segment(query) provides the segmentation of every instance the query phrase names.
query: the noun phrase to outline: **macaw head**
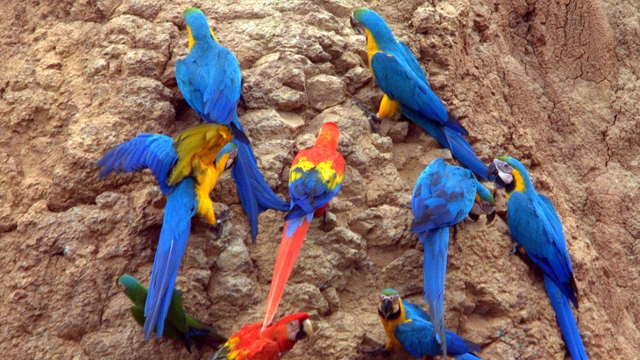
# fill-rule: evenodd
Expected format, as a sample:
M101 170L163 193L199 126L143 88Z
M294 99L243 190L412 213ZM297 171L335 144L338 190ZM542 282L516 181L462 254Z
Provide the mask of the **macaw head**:
M279 320L274 326L278 328L282 326L286 326L288 337L289 340L294 341L300 340L313 335L313 329L309 317L308 313L295 313L287 316Z
M331 122L326 122L321 128L318 136L316 140L315 145L329 148L337 151L338 142L340 135L340 131L338 127L335 123Z
M376 42L376 47L381 47L387 44L391 44L397 42L391 30L382 17L374 11L367 8L359 8L353 12L350 20L352 28L359 33L366 33L368 36L368 41L372 40Z
M205 42L213 38L217 43L217 39L204 14L200 9L195 8L191 8L186 10L183 14L187 25L187 29L189 37L189 42L188 49L190 50L197 41Z
M508 195L514 191L524 192L530 182L526 168L517 160L507 156L500 156L489 165L488 172L488 178L500 187L504 187Z
M228 169L235 165L235 160L238 154L238 150L236 144L229 142L222 148L216 157L215 162L217 165L221 161L225 161L224 170Z
M477 189L474 203L470 212L469 217L476 222L481 214L487 214L487 224L490 224L495 218L496 213L495 200L493 194L485 187L479 182L477 182Z
M138 280L131 276L127 274L123 274L117 280L118 284L123 285L125 295L129 298L136 304L140 304L144 305L147 295L147 290Z
M379 316L387 320L391 320L396 318L400 316L401 310L400 303L400 299L399 295L397 291L393 289L388 288L381 291L379 295L379 303L378 310Z

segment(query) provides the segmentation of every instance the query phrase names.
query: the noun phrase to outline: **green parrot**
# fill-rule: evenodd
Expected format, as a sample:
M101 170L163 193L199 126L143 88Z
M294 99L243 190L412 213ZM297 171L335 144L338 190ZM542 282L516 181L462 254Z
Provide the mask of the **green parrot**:
M178 290L174 289L165 323L163 335L170 338L176 338L182 340L187 350L191 352L192 339L198 344L205 344L215 349L226 342L227 338L219 334L211 327L196 320L185 313L182 303L182 297ZM118 283L124 286L125 295L135 304L130 309L132 316L141 327L145 321L144 311L148 290L137 279L127 274L123 274L118 278Z

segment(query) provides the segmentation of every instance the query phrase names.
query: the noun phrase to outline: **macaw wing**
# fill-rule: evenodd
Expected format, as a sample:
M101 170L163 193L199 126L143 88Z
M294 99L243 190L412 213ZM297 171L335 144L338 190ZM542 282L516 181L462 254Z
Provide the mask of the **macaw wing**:
M203 70L206 62L203 58L198 58L195 53L193 54L190 53L187 57L176 61L175 70L176 81L181 92L185 100L199 115L204 117L204 93L208 86L209 79Z
M403 347L413 356L417 358L424 356L442 355L442 351L440 345L432 335L434 328L432 324L428 321L420 318L412 318L411 320L397 325L394 330L394 334ZM465 354L471 352L481 350L477 345L462 338L450 330L446 330L447 354L455 356Z
M538 202L521 192L513 192L510 196L507 203L508 223L514 240L524 247L531 260L542 268L543 272L553 280L562 289L564 294L575 303L576 299L571 286L572 272L571 262L566 249L565 240L561 229L554 228L553 223L559 219L548 218L547 213L549 209L545 210L544 201Z
M106 177L110 172L131 172L149 168L154 174L162 192L167 195L173 188L167 184L167 178L169 171L177 160L178 156L174 148L172 147L173 141L169 136L145 133L141 133L134 138L123 143L107 151L97 163L97 166L104 168L100 171L99 177Z
M446 108L438 96L434 93L426 82L422 81L421 76L415 74L413 69L403 60L389 53L378 52L371 57L371 67L377 84L390 99L399 101L402 105L401 109L407 107L419 113L431 121L433 121L442 126L450 128L464 135L468 135L466 129L454 118L449 115Z
M463 220L472 208L476 191L476 181L471 171L455 166L448 165L440 158L433 161L423 172L418 179L414 188L412 199L412 206L414 217L414 222L411 230L418 233L437 228L454 225Z
M239 65L233 53L224 47L219 47L217 51L213 52L211 61L207 64L206 71L210 78L208 84L203 94L203 103L204 107L205 121L229 124L235 118L237 105L241 92L241 75Z
M168 313L173 293L176 278L190 233L191 219L196 212L197 204L193 178L189 177L180 182L169 196L164 211L164 217L150 279L148 294L145 306L145 323L143 329L145 340L149 339L154 328L156 329L157 337L161 337L164 329L164 323Z
M407 317L407 318L416 319L421 319L429 322L432 320L431 319L430 315L419 306L417 305L407 301L403 301L403 305L405 309L405 313Z
M430 89L430 85L422 68L418 62L416 57L407 45L403 41L398 41L402 55L402 57L407 64L416 76L426 84Z
M169 185L174 185L193 173L193 160L198 158L201 163L209 165L213 164L219 152L233 137L228 126L217 124L204 123L189 127L181 133L175 137L173 145L178 156L178 160L175 164L168 179Z
M344 161L341 156L330 156L324 161L320 162L313 168L306 170L303 167L293 166L290 172L290 176L289 191L293 205L289 213L285 216L285 220L289 220L307 215L325 206L332 198L336 196L341 187L342 177L338 169L344 168Z

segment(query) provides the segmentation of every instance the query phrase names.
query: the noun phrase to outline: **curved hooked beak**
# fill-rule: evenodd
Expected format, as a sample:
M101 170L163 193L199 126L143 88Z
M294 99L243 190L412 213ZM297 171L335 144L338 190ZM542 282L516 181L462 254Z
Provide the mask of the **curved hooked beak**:
M393 304L391 300L386 298L382 300L382 303L379 310L381 315L386 319L390 318L389 317L393 312Z
M350 24L351 26L354 30L355 31L360 34L364 34L364 27L360 22L355 19L354 14L351 14L350 19Z
M299 330L296 335L296 340L304 339L306 337L310 337L314 334L312 325L310 320L306 318L302 323Z
M487 177L499 187L503 187L513 182L513 176L511 173L500 170L511 167L505 162L496 158L488 167Z
M496 216L496 211L495 207L493 207L493 211L487 214L486 219L487 217L487 220L486 225L487 225L491 224L494 220Z

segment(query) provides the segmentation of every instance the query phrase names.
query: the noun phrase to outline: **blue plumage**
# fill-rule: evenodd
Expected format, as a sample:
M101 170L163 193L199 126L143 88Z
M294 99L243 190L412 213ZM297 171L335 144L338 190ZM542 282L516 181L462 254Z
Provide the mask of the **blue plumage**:
M143 329L145 336L145 341L149 339L155 327L158 339L162 336L164 325L172 295L177 274L190 232L191 218L196 213L197 201L194 188L195 184L193 178L189 177L174 186L167 185L167 176L178 157L173 145L173 141L169 136L143 133L128 141L107 151L97 163L102 169L99 176L107 176L110 172L137 171L146 168L151 169L158 181L161 191L168 196L167 202L164 210L164 217L158 245L150 279L150 284L145 306L145 321Z
M443 352L447 352L446 343L442 340L445 335L444 308L444 293L449 235L449 226L454 226L465 218L471 210L475 201L478 188L483 188L479 193L484 198L492 198L491 193L478 182L471 171L467 169L447 164L444 160L437 158L428 165L418 178L412 196L412 205L414 220L411 231L418 234L420 240L424 245L424 257L423 261L425 301L429 304L432 320L436 330L434 335L441 344Z
M174 190L168 197L164 212L164 217L151 275L145 309L145 322L143 328L146 341L150 338L155 326L158 339L162 336L165 321L171 300L176 278L187 243L190 232L191 218L196 214L197 201L194 189L195 183L189 176L176 185Z
M477 156L464 136L468 135L467 130L452 116L448 112L440 98L432 91L424 71L415 56L405 44L396 40L391 30L379 14L369 9L362 8L354 11L353 18L355 23L361 25L368 30L368 41L374 41L376 46L368 45L368 54L370 58L370 67L377 84L390 100L394 100L400 103L399 112L422 127L425 131L438 140L441 145L451 151L453 156L483 179L486 179L487 167Z
M192 45L188 54L185 58L176 61L175 71L177 84L187 103L207 122L219 123L230 125L234 138L233 142L238 148L238 156L232 175L236 183L243 208L250 222L252 238L255 242L258 231L258 215L267 208L286 212L289 208L288 203L280 199L269 187L259 170L249 141L238 119L236 111L242 85L240 67L233 53L220 45L214 37L204 14L199 9L189 9L184 14L190 33Z
M430 321L429 315L416 305L402 299L407 321L397 325L394 330L394 334L403 347L413 356L420 359L424 356L433 356L443 354L440 344L433 337L434 327ZM481 350L478 346L460 337L453 332L445 329L445 335L447 346L447 350L449 354L459 359L481 359L470 352Z
M97 163L97 166L102 167L99 176L106 177L109 173L130 172L141 170L147 168L153 172L158 182L161 191L165 194L169 194L173 188L167 184L167 177L171 168L178 158L174 148L172 147L173 141L169 136L145 133L141 133L134 138L126 142L107 151Z
M570 354L575 359L588 359L574 316L571 309L570 301L578 308L578 294L570 258L567 249L561 221L553 205L549 199L536 191L525 167L518 160L508 157L501 157L492 163L489 169L489 177L494 179L507 190L508 196L507 208L508 218L508 223L513 239L524 248L532 261L542 269L546 288L550 301L555 311L561 331Z

